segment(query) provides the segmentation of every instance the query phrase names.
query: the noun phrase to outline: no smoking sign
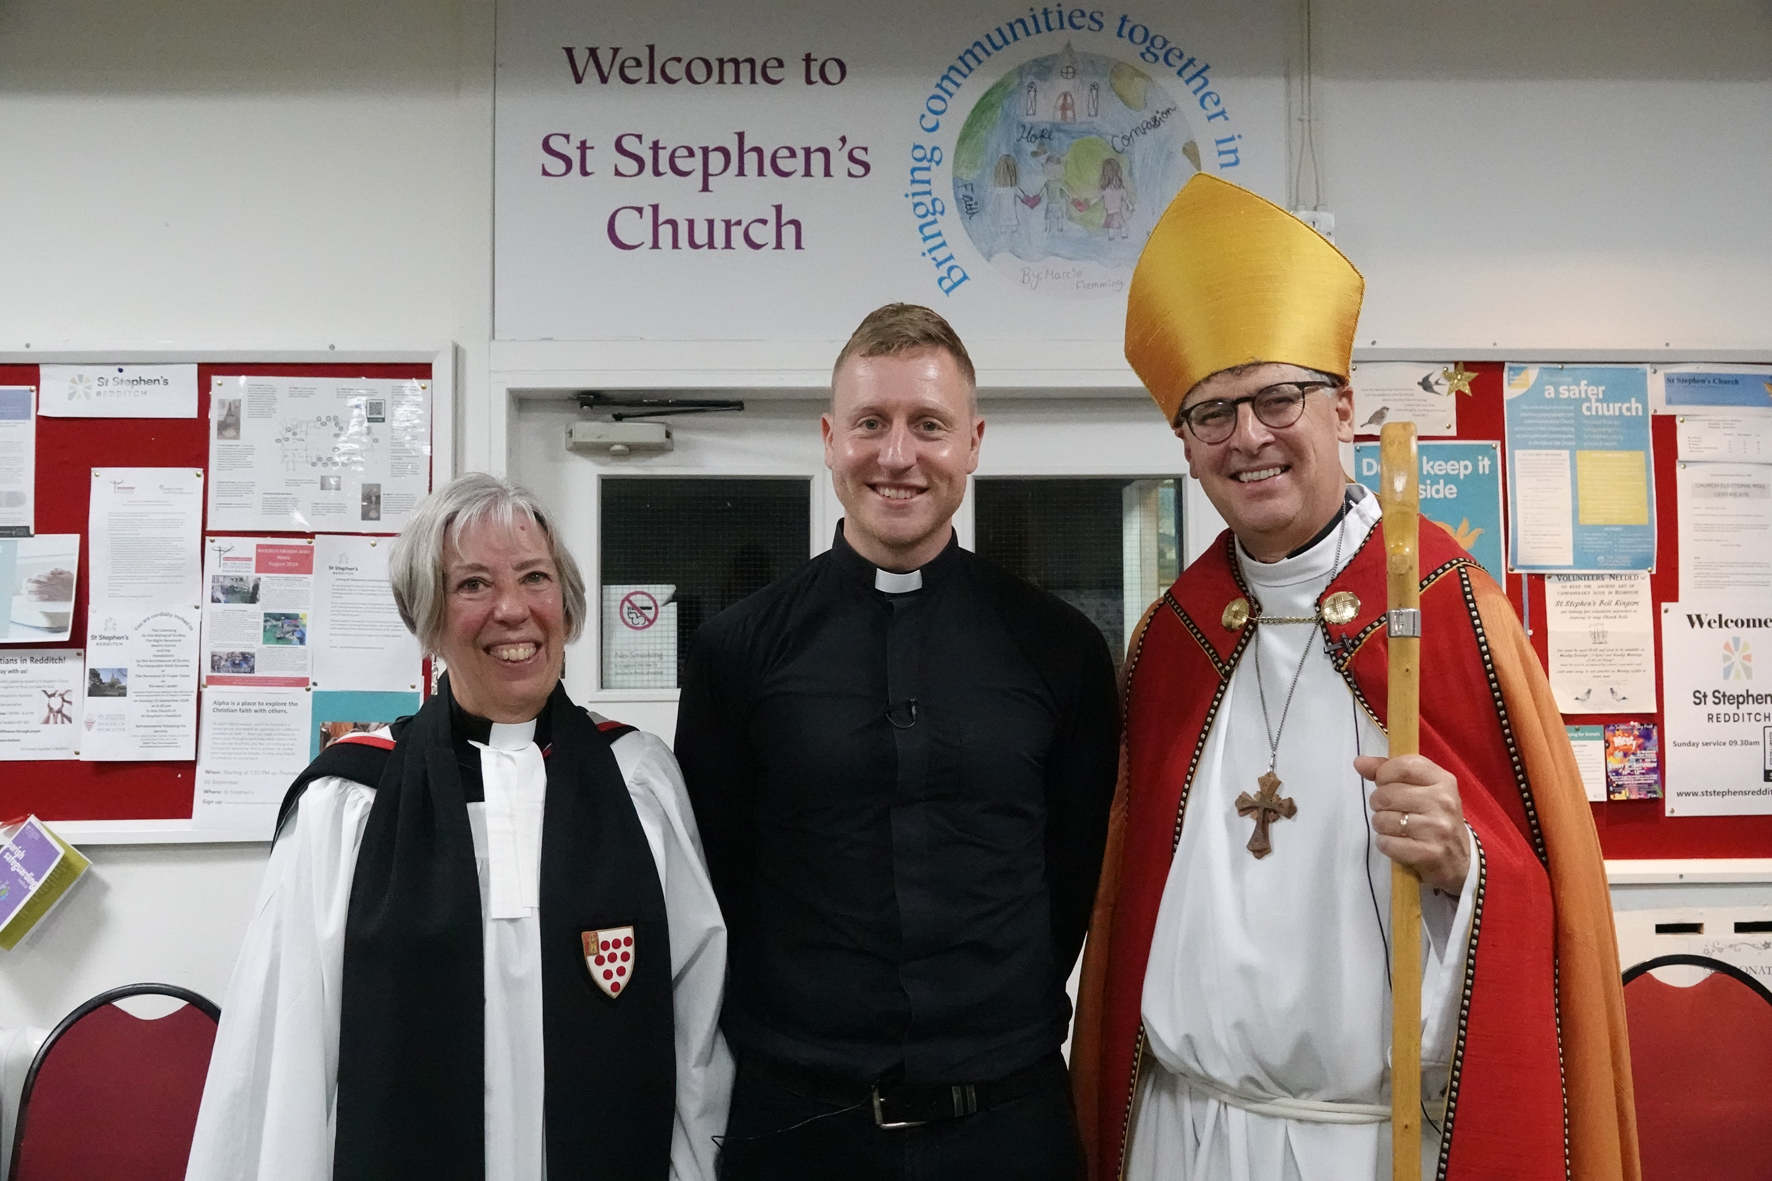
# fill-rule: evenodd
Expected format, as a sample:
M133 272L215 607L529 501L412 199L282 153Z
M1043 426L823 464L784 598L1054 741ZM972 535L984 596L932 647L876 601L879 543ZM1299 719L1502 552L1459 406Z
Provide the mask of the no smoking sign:
M624 595L619 604L618 616L624 627L636 631L643 631L652 627L658 621L660 609L657 599L649 592L637 590Z

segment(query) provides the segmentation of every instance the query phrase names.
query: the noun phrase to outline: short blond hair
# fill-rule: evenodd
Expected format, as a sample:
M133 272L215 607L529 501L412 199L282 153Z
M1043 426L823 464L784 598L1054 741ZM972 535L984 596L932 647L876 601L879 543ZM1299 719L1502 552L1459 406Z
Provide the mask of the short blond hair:
M976 371L964 345L950 324L936 312L926 306L904 303L891 303L871 311L859 324L838 356L832 370L833 390L837 374L851 357L895 356L927 349L943 350L953 358L970 391L976 392Z

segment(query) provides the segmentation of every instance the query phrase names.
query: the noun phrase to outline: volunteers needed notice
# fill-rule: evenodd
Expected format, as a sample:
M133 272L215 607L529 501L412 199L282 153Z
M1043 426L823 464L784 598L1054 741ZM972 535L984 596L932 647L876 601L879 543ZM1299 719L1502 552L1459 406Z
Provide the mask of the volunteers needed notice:
M1656 710L1653 646L1653 620L1648 573L1628 572L1615 574L1549 575L1545 580L1549 659L1548 675L1559 710L1564 713L1644 713Z

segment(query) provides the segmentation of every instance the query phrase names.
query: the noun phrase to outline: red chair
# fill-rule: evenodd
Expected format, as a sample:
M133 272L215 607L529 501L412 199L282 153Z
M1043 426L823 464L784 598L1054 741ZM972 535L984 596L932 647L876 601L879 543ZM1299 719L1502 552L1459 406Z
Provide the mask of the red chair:
M1675 953L1638 964L1623 974L1643 1181L1772 1181L1772 992L1737 966L1702 956ZM1691 987L1670 986L1648 973L1671 964L1706 968L1709 974Z
M111 990L87 1001L62 1021L42 1044L24 1081L9 1172L10 1181L180 1181L184 1176L219 1016L216 1005L195 992L165 984L138 984ZM159 1019L140 1020L112 1002L145 993L174 997L187 1003Z

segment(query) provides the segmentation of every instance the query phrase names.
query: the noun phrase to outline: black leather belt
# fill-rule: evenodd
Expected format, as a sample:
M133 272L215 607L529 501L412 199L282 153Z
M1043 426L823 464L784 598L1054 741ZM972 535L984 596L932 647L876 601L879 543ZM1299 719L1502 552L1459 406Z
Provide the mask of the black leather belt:
M833 1105L871 1108L876 1125L883 1129L901 1129L971 1115L1027 1095L1049 1080L1064 1078L1067 1070L1061 1055L1056 1052L1008 1075L985 1082L942 1085L907 1085L901 1082L902 1067L895 1068L874 1082L865 1085L748 1050L741 1059L741 1069L802 1096Z

